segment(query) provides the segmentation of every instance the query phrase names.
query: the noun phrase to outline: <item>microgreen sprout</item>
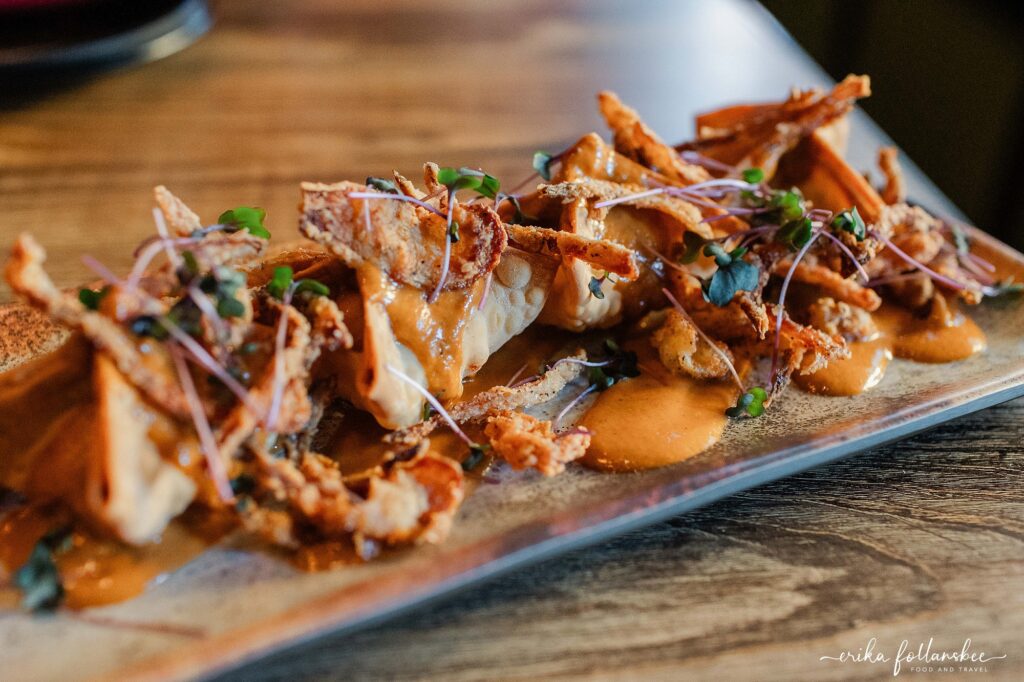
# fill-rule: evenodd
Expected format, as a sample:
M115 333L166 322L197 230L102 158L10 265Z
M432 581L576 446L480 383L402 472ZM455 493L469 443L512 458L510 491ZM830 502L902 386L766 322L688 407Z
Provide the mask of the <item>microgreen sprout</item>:
M754 291L759 283L759 268L741 259L748 249L740 247L728 252L717 242L709 242L703 249L704 255L713 256L718 267L711 278L702 280L701 284L705 299L717 306L722 307L729 305L738 291Z
M88 309L94 311L98 309L103 298L110 292L110 286L105 286L98 291L86 288L80 289L78 293L78 300Z
M401 194L400 190L394 182L388 179L370 176L366 178L365 185L370 188L377 191L390 194Z
M732 407L726 410L726 415L733 418L736 418L744 416L755 417L761 416L765 411L764 403L767 399L767 393L762 387L754 386L740 395L734 407Z
M756 184L763 182L765 178L764 172L761 168L753 167L742 171L741 176L746 183Z
M546 181L550 181L552 176L551 172L551 168L553 164L560 160L560 156L552 155L544 151L536 151L533 156L532 165L537 174Z
M491 448L491 444L480 444L474 443L469 446L469 454L461 461L461 466L464 471L472 471L482 462L486 454Z
M853 235L858 242L864 240L867 234L866 226L858 211L856 205L850 209L843 211L836 215L832 222L832 226L838 230L847 232Z
M271 279L266 285L268 294L279 300L283 300L287 291L291 290L293 294L308 292L314 295L323 296L329 295L330 291L327 286L316 280L305 278L297 281L293 281L294 272L290 266L280 266L275 268Z
M69 529L63 528L49 533L37 542L26 561L12 576L12 583L22 591L22 606L28 611L52 611L58 607L65 595L60 573L53 556L70 548L71 536Z
M264 225L264 220L267 212L262 208L254 207L240 206L222 213L218 219L218 223L239 230L245 230L254 236L269 240L271 235Z

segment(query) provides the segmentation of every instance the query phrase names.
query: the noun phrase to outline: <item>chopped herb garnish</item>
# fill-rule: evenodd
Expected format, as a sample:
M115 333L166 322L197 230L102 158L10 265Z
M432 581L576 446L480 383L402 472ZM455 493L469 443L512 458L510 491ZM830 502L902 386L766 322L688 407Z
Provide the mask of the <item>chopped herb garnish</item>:
M763 182L764 178L764 171L760 168L755 167L746 169L742 173L742 177L745 182L753 184L757 184Z
M702 253L714 257L718 268L710 279L701 281L705 298L713 304L720 307L728 305L738 291L753 291L759 283L759 268L741 259L747 250L744 246L728 252L717 242L708 242Z
M793 251L798 251L811 239L813 232L813 227L811 219L807 217L804 217L799 219L790 221L782 225L776 233L775 236L776 241L786 245Z
M422 410L421 421L427 421L437 412L429 402L425 402Z
M78 295L78 299L84 306L90 310L98 310L100 304L102 300L109 292L109 286L106 286L97 291L86 288L80 289Z
M247 342L240 347L238 353L241 355L251 355L259 350L259 344L255 342Z
M592 275L588 285L588 287L591 295L595 298L602 300L606 297L602 289L602 284L605 278L598 278Z
M460 240L459 225L458 221L453 221L448 229L448 237L451 243L456 243Z
M271 235L264 225L266 211L260 208L242 206L223 212L218 219L218 223L232 227L238 230L248 230L252 235L269 240Z
M738 399L735 406L726 410L726 415L733 418L737 418L746 415L753 417L761 416L764 412L765 408L763 403L767 398L767 394L765 390L759 386L755 386L743 393Z
M856 207L854 207L836 215L832 222L833 227L839 230L845 231L853 235L857 241L863 241L866 236L866 226Z
M487 451L491 449L490 444L479 444L475 443L469 446L469 453L465 459L460 463L464 471L471 471L477 467L482 461Z
M319 296L328 296L330 292L329 287L316 280L306 278L298 281L295 285L295 293L298 294L306 292Z
M14 573L13 582L23 592L22 605L28 611L47 611L55 609L64 598L64 590L59 572L54 559L54 555L68 548L71 537L69 529L61 529L45 535L34 547L27 561Z
M190 282L199 275L200 268L194 253L189 250L181 252L182 265L178 273L179 280L184 283Z
M393 182L384 178L374 177L371 176L366 178L365 184L370 188L380 192L394 194L401 194L401 193L396 184Z
M559 158L543 151L536 151L533 157L532 164L535 171L546 181L551 181L551 166Z

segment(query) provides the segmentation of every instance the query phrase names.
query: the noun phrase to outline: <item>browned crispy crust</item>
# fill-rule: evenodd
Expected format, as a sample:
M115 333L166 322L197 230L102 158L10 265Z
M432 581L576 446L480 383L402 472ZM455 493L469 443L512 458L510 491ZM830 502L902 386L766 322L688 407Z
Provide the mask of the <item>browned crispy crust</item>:
M550 421L541 420L521 412L511 411L501 411L488 418L485 433L496 455L500 456L515 469L533 468L546 476L554 476L564 471L566 464L582 457L590 445L591 433L584 429L573 429L561 434L555 432Z
M613 132L615 149L619 153L678 182L688 185L707 180L710 176L704 168L685 162L673 148L663 142L641 119L636 111L624 104L613 91L603 91L598 94L599 108L608 126Z
M441 276L444 245L448 239L445 219L423 208L400 200L351 198L350 193L368 191L366 186L350 182L342 182L331 185L306 182L301 185L303 198L300 232L328 248L352 268L367 260L376 263L396 281L424 290L434 290ZM452 220L459 225L459 242L452 244L449 270L443 290L463 289L493 271L507 243L506 233L498 216L491 208L478 204L455 203Z
M627 279L635 279L639 274L639 270L634 252L619 244L608 240L590 238L573 233L554 229L507 224L506 228L511 244L524 251L557 257L574 258L585 262L601 270L613 273Z

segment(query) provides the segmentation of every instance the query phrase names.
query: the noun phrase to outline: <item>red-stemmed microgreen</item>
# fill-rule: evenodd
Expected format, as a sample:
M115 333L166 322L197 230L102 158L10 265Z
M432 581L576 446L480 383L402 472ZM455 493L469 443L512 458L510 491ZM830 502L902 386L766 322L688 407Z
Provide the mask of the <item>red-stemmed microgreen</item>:
M727 174L732 174L736 172L736 167L724 163L691 150L680 150L679 155L684 161L688 163L702 166L708 169Z
M275 269L267 288L268 293L282 303L275 333L275 348L273 370L273 384L272 397L265 422L268 431L273 431L277 427L286 381L284 373L284 356L287 330L288 310L295 295L307 292L316 296L325 296L329 294L329 289L317 280L305 278L294 282L292 268L288 266L280 266Z
M221 382L254 414L260 414L259 410L244 387L221 365L213 357L206 349L187 333L172 319L167 315L154 316L143 315L133 320L132 329L136 334L154 336L169 335L181 344L195 362L203 367ZM82 257L83 263L111 285L122 287L126 291L139 297L153 306L161 305L157 300L141 289L131 287L93 257L86 255Z
M971 286L936 272L923 263L915 259L897 246L889 239L878 231L871 229L868 234L882 242L894 253L908 264L929 276L933 280L956 290L971 290L980 289L983 294L992 296L998 294L994 288L982 286Z
M462 463L463 469L468 471L476 466L490 446L484 444L479 444L474 441L459 427L457 423L436 397L418 382L402 371L389 364L384 367L394 376L405 383L422 396L427 403L433 408L434 412L444 420L455 435L469 447L469 454Z
M226 504L234 501L234 495L210 425L192 377L177 345L169 343L168 352L174 364L183 393L186 398L200 444L200 448L204 455L213 482L219 496Z
M773 382L776 373L781 340L781 333L785 311L784 304L789 285L800 262L821 234L820 230L810 237L793 258L792 262L783 280L776 308L775 333L772 356L771 375Z
M347 193L346 197L353 199L366 199L393 200L411 203L436 215L443 218L446 215L436 207L429 204L422 200L403 194L395 194L384 192L354 191Z

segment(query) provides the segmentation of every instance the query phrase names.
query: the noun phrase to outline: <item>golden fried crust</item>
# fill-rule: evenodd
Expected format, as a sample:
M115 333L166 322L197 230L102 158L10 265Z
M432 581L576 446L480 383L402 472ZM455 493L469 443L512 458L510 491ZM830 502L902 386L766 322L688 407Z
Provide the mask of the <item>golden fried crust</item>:
M506 227L511 244L524 251L557 257L565 257L578 259L606 272L611 272L628 280L634 279L640 274L634 252L627 248L609 240L593 239L565 231L508 224Z
M664 143L640 118L636 111L624 104L613 91L604 91L598 94L599 108L608 126L613 132L615 149L618 153L683 184L688 185L710 179L710 175L702 167L686 163L673 148Z
M708 340L702 338L694 324L678 311L670 308L664 314L664 320L650 337L650 344L658 350L659 356L665 367L677 375L688 376L700 379L710 379L723 377L729 373L729 367L723 355L732 363L733 359L730 350L724 343L715 342L718 350L713 349Z
M424 290L434 290L441 276L444 248L448 239L445 219L428 210L400 200L351 198L350 193L369 191L366 186L350 182L332 184L302 183L303 202L300 229L303 234L328 248L352 268L366 261L375 263L395 281ZM443 289L448 290L465 288L494 270L508 241L504 228L494 210L480 204L456 204L453 208L453 221L459 224L459 241L451 244L450 265Z
M173 194L163 185L154 187L154 194L155 200L171 232L179 236L189 236L193 231L203 228L202 223L198 215L191 210L183 201Z
M173 414L183 417L190 415L188 402L174 378L169 361L160 363L156 354L144 357L124 327L102 314L86 309L75 296L58 290L42 267L46 257L44 249L30 236L24 233L16 241L6 268L6 278L13 291L26 299L60 323L79 330L98 348L106 352L125 376L154 402Z
M452 405L448 412L457 423L478 422L497 412L523 409L552 400L571 382L581 375L587 367L578 362L556 362L554 366L535 379L513 386L496 386L481 392L469 399ZM405 429L390 433L385 438L388 442L408 446L419 442L444 422L438 414ZM586 360L585 351L579 350L568 358L575 360Z
M810 325L834 337L841 337L848 341L861 341L868 340L878 335L878 329L873 319L869 313L862 309L834 299L830 297L823 297L811 304L808 309L808 314Z
M879 150L878 163L886 179L886 182L881 192L882 201L890 205L904 202L906 198L906 189L904 177L898 159L898 150L894 147L884 147Z
M633 196L641 194L651 188L631 183L621 183L592 178L580 178L572 181L542 186L539 192L540 196L560 200L565 204L571 204L576 200L587 200L582 204L587 210L588 218L602 222L610 209L591 209L592 204L601 201L629 197L621 205L637 208L654 210L675 220L677 236L686 231L693 231L706 238L714 237L710 225L702 222L703 218L701 212L695 205L678 197L663 193L645 196Z
M793 279L813 286L822 293L868 311L877 310L882 301L876 292L859 284L851 279L845 278L839 273L824 266L801 261L796 267L793 273ZM772 274L782 277L786 275L792 264L792 258L787 258L776 263L772 270Z
M534 468L547 477L563 472L566 464L583 456L590 444L591 433L583 429L575 429L562 434L555 434L550 421L543 421L521 412L502 411L488 418L485 432L495 453L516 469Z
M851 110L856 99L870 95L870 80L865 76L849 75L827 95L815 90L794 92L788 100L779 104L735 106L702 115L697 120L698 140L689 146L714 159L740 168L761 167L769 178L773 177L780 157L816 130L831 123Z

